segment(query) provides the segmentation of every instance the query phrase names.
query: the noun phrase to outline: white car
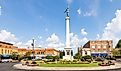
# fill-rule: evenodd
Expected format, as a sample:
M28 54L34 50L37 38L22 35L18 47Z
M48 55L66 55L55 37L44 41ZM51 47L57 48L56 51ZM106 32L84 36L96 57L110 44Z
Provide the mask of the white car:
M2 59L1 62L3 63L12 62L12 59Z

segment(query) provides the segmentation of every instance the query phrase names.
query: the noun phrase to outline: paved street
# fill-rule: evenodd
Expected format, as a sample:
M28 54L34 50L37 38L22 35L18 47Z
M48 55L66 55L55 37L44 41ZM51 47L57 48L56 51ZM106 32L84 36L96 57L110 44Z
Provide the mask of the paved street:
M14 64L17 64L15 63L0 63L0 71L26 71L24 70L17 70L12 67ZM109 71L121 71L121 69L117 69L119 70L106 70ZM60 69L59 71L61 71ZM120 63L121 63L121 62L120 61ZM78 71L79 71L79 70L78 69Z
M13 69L13 67L12 66L17 63L0 63L0 71L25 71L23 70L17 70Z

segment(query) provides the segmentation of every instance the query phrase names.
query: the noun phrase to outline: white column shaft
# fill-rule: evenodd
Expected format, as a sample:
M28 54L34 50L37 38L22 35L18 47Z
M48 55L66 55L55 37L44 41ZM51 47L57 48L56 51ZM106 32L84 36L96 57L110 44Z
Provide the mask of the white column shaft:
M69 27L70 18L68 17L66 17L66 48L70 48L70 25Z

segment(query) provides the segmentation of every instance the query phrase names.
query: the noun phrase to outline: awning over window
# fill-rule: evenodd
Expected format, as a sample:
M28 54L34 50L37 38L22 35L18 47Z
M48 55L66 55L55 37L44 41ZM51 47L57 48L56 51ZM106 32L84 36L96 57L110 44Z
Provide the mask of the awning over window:
M104 56L104 57L108 55L107 53L91 53L91 56Z

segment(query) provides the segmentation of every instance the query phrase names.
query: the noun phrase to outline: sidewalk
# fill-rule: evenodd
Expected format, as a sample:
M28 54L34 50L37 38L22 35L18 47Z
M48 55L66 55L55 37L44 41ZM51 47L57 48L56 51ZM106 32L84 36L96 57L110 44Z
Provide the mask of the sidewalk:
M121 68L121 64L117 63L114 64L116 65L106 66L92 67L44 67L32 66L34 67L20 64L17 64L13 66L15 69L29 70L106 70L111 69L109 70L114 69L116 69Z

